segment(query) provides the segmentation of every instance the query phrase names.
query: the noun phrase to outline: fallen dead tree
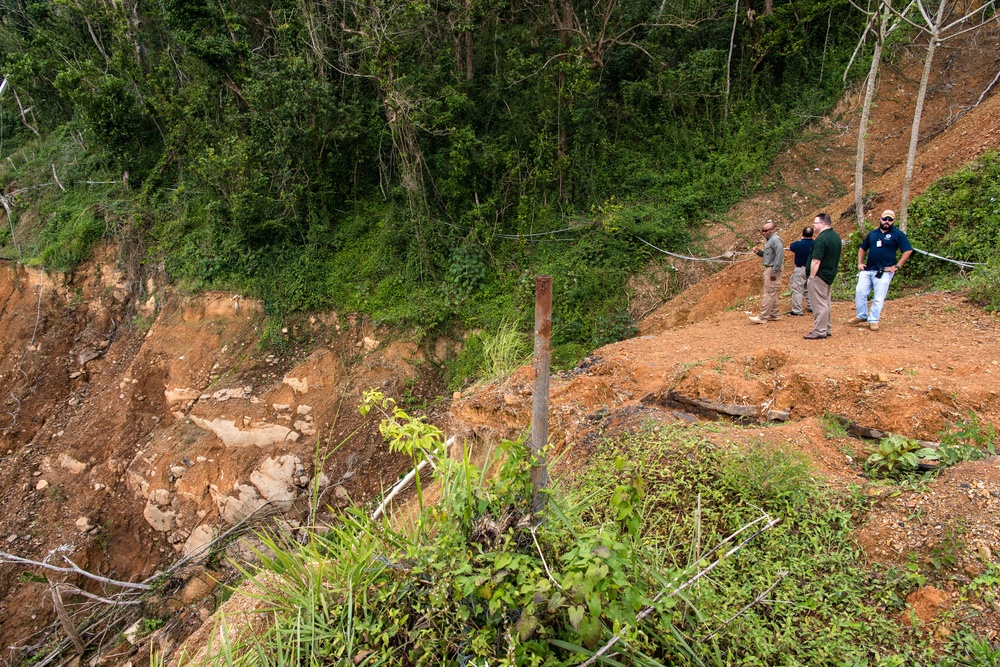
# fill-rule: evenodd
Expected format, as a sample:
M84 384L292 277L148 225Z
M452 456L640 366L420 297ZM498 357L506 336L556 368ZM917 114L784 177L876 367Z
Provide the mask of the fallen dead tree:
M709 419L727 418L740 423L754 423L764 421L786 421L791 417L789 412L769 408L767 402L763 406L731 404L710 401L703 399L688 397L671 390L663 394L649 394L640 401L645 404L652 404L675 409Z
M272 503L267 503L196 550L140 582L123 581L97 575L80 567L66 555L68 547L54 549L42 560L34 560L0 550L0 564L20 565L60 577L79 577L103 588L100 595L65 581L50 581L47 576L31 575L34 579L48 584L57 619L36 635L38 642L21 649L39 657L31 663L39 667L64 663L69 656L90 652L98 654L117 643L124 630L144 617L149 605L154 605L170 588L167 582L184 580L212 551L222 549L279 513ZM83 602L71 603L69 597L83 597Z

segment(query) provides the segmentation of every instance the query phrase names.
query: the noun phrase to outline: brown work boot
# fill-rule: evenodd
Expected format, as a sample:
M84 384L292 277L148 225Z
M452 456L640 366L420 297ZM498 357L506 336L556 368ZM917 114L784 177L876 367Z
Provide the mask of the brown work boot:
M859 326L867 324L867 319L858 317L855 317L848 321L848 325L857 325Z
M869 330L874 331L875 331L879 330L879 326L878 322L872 322L868 323L868 325Z

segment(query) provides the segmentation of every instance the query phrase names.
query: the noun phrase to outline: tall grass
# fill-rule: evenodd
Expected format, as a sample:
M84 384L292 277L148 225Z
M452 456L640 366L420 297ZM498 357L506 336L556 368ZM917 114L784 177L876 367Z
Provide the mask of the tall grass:
M861 565L850 537L852 512L868 500L861 495L833 495L817 486L804 462L782 452L748 451L712 445L694 429L651 427L638 434L601 444L584 469L554 488L544 517L530 515L529 454L520 442L504 442L500 472L490 480L465 457L437 468L440 502L422 509L414 526L402 530L370 519L362 509L349 509L340 524L310 536L305 546L269 535L257 576L275 577L281 584L268 586L264 604L274 621L264 636L227 648L217 662L246 665L308 664L409 665L579 665L617 635L621 638L599 665L842 665L936 664L924 638L897 623L907 580ZM720 557L735 541L728 535L769 516L771 529L754 535L739 551Z
M528 336L519 330L517 321L510 318L505 318L500 323L496 330L483 336L484 379L489 380L508 375L528 360L530 349Z

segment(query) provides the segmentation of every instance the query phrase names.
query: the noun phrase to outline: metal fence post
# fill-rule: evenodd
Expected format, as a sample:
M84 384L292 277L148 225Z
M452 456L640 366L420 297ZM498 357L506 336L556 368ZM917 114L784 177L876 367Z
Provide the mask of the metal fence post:
M552 319L552 276L536 276L534 347L534 384L531 441L531 452L536 461L531 472L531 479L533 486L532 508L534 512L538 512L545 506L546 496L542 491L548 485L548 475L545 449L548 439L548 420Z

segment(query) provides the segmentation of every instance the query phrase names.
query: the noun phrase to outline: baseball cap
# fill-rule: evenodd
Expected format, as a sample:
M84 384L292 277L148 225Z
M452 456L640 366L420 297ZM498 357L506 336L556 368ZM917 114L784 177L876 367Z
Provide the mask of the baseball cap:
M888 209L883 211L880 217L880 218L889 217L895 220L896 216L894 211Z

